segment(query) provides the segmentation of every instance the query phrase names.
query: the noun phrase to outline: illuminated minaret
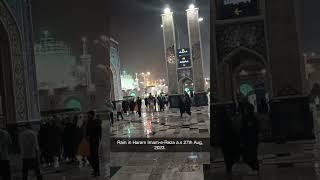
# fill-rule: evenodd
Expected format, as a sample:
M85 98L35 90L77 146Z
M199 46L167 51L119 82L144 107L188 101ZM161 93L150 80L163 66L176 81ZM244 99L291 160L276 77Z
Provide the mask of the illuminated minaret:
M168 78L168 90L169 96L172 95L177 95L178 93L178 82L177 73L176 46L175 31L173 15L173 13L168 7L164 9L164 13L162 15L162 21L163 37L164 43L165 57L167 70Z
M195 7L196 6L192 3L186 11L187 15L188 34L189 38L189 42L191 53L191 58L193 69L193 74L194 90L196 94L199 93L203 93L205 90L205 86L203 68L203 57L202 52L201 35L200 31L199 14L199 9Z

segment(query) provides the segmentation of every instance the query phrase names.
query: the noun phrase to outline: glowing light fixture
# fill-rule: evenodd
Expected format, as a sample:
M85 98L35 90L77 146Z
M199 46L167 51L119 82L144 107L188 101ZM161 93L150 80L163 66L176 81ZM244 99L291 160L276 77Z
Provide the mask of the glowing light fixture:
M161 28L163 28L163 24L161 24Z
M190 11L191 10L195 8L195 5L194 4L190 4L189 7Z
M200 22L202 22L204 20L201 16L198 20Z
M171 13L171 9L167 7L167 8L164 9L164 14L168 14Z

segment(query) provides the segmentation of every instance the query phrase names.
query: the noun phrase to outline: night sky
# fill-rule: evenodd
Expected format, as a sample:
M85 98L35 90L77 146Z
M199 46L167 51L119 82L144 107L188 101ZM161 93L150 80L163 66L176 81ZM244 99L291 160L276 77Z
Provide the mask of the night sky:
M49 30L59 40L65 41L72 45L74 55L79 56L81 51L81 37L86 36L92 41L102 34L106 34L109 29L111 34L120 44L120 54L122 69L132 73L146 71L151 71L155 77L165 77L166 72L165 67L162 31L160 27L161 23L161 14L166 2L163 0L62 0L33 0L33 16L34 22L35 40L38 41L42 30ZM320 52L320 22L319 24L320 15L317 11L320 6L320 0L310 0L306 1L302 1L302 27L303 37L302 46L305 51L311 51ZM209 59L210 55L209 50L210 29L209 22L209 4L210 0L197 0L196 5L200 7L200 16L206 20L201 23L202 40L204 57L205 77L209 76ZM187 47L188 43L186 17L185 12L191 0L172 0L171 7L175 13L176 28L179 32L180 47ZM107 21L110 16L110 23Z
M103 34L107 34L109 30L109 18L108 11L109 13L110 4L108 0L89 0L91 1L83 0L32 0L32 4L34 31L34 37L37 42L40 38L41 33L43 30L47 30L58 40L65 41L71 45L75 56L79 56L82 51L82 46L81 37L84 36L88 37L89 45L90 48L93 49L93 41Z
M111 20L111 25L110 27L112 35L120 42L120 56L123 69L124 69L132 73L135 72L149 71L153 73L153 78L160 77L165 78L166 76L165 62L164 57L163 36L161 27L161 15L167 3L159 0L112 0ZM188 38L186 13L185 11L188 7L191 1L185 0L176 0L170 3L170 8L175 12L174 16L177 30L180 34L176 36L180 43L180 47L184 48L188 47ZM199 15L204 18L204 22L201 23L201 28L204 57L205 64L209 64L210 52L210 22L209 18L210 8L209 0L202 0L195 4L200 8ZM206 77L209 76L209 65L205 65L205 72ZM179 44L177 41L177 45L179 48Z

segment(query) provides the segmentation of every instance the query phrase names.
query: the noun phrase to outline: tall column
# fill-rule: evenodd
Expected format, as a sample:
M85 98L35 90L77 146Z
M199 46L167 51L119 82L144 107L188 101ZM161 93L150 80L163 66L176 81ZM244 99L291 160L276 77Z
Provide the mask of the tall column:
M162 13L162 21L163 35L164 43L165 57L167 70L168 78L168 88L169 100L170 108L178 108L179 106L180 99L178 83L177 66L176 45L175 32L173 14L169 8L165 8L164 13L163 15Z
M88 53L87 44L86 45L87 41L87 40L84 36L82 39L83 45L83 53L80 57L81 61L81 65L83 66L85 74L85 83L88 87L88 88L90 87L92 83L91 78L91 57Z
M186 10L187 16L188 32L190 49L191 53L191 60L193 68L193 76L194 90L196 97L196 105L200 106L204 106L208 104L208 99L205 90L205 86L203 68L203 64L202 66L203 60L202 50L201 37L200 29L199 16L199 9L194 7L194 5L193 4L188 7L190 8Z
M165 57L167 69L168 79L168 91L169 95L173 95L178 94L178 85L176 57L176 47L175 32L173 16L173 12L170 11L170 9L166 8L164 14L162 14L163 35L164 43Z
M191 59L193 66L194 79L194 83L195 93L204 92L205 90L205 86L204 79L202 62L203 60L202 52L201 37L200 30L199 17L198 13L199 9L195 8L191 5L191 7L185 11L187 11L187 17L188 31L189 41L191 53Z

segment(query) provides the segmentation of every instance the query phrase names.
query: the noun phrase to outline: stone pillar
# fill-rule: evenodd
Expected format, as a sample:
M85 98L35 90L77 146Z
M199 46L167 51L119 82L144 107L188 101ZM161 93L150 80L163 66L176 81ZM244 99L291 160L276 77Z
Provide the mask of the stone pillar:
M187 14L188 34L191 53L191 60L193 68L193 76L194 90L196 98L196 105L198 106L202 106L207 105L208 100L207 97L205 90L205 86L203 68L202 62L203 62L202 50L201 37L199 19L199 9L197 8L191 8L190 6L190 8L186 10Z
M102 136L99 153L100 159L100 165L101 177L104 179L110 179L110 133L109 135L110 129L110 123L108 113L107 115L108 111L107 113L100 114L102 122Z
M170 12L166 12L162 15L163 35L164 43L165 57L167 70L168 78L168 92L169 96L170 108L173 108L178 107L179 104L178 97L179 99L178 90L179 89L178 84L177 67L176 48L175 31L174 24L173 13L168 10Z
M85 82L87 83L85 83L88 87L89 89L92 83L91 76L91 55L88 54L87 49L87 40L84 36L82 39L83 45L83 53L80 57L81 64L84 69L85 75L85 79L86 77Z

